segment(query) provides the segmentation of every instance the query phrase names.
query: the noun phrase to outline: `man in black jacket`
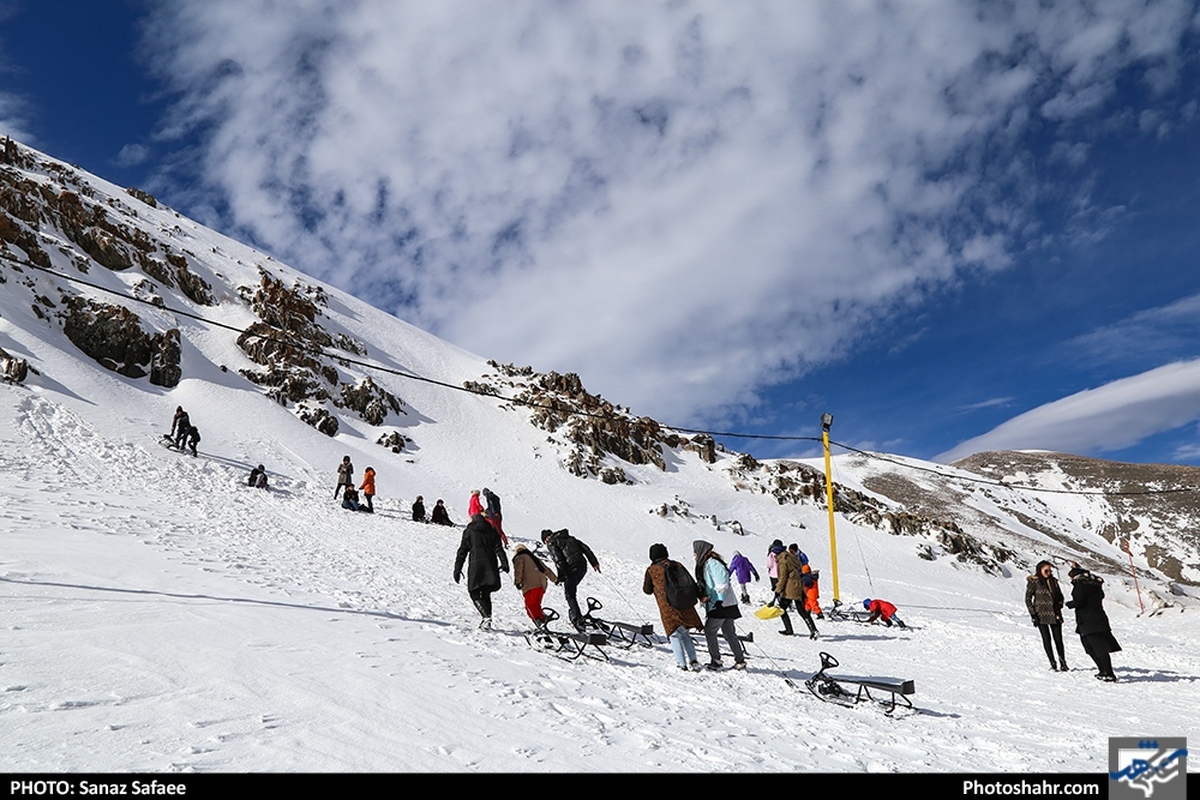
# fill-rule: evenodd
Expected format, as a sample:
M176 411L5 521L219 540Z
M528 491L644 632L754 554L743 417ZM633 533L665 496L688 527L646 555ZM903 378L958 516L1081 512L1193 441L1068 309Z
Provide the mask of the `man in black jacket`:
M583 617L577 598L577 589L587 571L589 562L597 572L601 571L597 558L587 545L569 534L567 528L555 532L547 529L542 531L542 540L555 564L568 605L570 623L580 632L584 631Z

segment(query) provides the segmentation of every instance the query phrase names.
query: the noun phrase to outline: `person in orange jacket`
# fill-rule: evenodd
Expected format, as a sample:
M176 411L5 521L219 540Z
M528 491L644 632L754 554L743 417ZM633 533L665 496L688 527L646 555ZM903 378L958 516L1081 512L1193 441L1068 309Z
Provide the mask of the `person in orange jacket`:
M804 594L804 608L811 613L818 619L825 619L819 603L819 572L813 570L809 564L803 564L801 568L801 578Z
M364 479L359 488L362 492L366 502L366 511L373 514L373 505L372 500L376 492L375 485L375 472L373 467L368 466L364 473Z

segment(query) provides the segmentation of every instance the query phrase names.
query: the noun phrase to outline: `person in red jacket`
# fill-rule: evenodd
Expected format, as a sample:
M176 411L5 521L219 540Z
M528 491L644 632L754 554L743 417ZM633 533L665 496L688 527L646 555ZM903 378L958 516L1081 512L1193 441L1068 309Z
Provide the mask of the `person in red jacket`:
M884 600L867 598L863 600L863 605L871 614L867 622L872 623L880 619L890 628L894 622L902 628L907 628L905 624L896 614L896 607L892 604Z

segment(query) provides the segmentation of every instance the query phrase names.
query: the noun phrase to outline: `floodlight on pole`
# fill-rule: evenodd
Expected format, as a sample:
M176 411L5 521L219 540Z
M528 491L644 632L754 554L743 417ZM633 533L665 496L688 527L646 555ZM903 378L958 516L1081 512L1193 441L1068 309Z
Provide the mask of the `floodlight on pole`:
M832 480L829 438L829 433L833 420L833 415L827 412L821 417L826 483L826 492L829 522L831 565L833 576L833 597L836 605L840 600L837 563L837 556L834 513L833 484Z

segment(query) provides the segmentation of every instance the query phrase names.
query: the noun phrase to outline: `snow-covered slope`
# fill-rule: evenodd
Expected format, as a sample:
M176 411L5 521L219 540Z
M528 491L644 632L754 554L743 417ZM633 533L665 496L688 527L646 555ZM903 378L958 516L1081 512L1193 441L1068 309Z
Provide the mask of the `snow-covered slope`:
M837 524L842 600L881 596L899 605L910 631L820 621L821 640L778 637L775 624L744 615L739 630L754 633L748 673L679 673L666 646L609 651L612 661L567 663L528 647L521 597L508 585L496 597L496 631L481 632L464 588L450 578L460 531L408 521L411 500L443 498L461 524L470 488L489 486L504 498L505 527L514 541L532 543L541 529L567 527L596 550L604 572L588 574L580 594L599 597L609 618L660 624L654 603L640 592L648 546L660 541L685 562L695 538L709 539L726 558L739 549L761 569L771 540L797 541L823 573L824 600L832 595L826 509L804 466L760 463L716 448L709 463L695 441L652 445L664 463L633 463L588 449L602 466L619 467L622 480L607 485L575 455L603 439L531 424L531 409L494 397L453 391L440 384L488 383L507 396L535 382L452 346L203 227L22 147L22 164L0 165L43 199L28 221L8 210L0 265L0 348L33 368L23 386L0 385L0 770L545 770L1104 771L1108 736L1188 735L1200 697L1200 615L1143 563L1157 613L1138 614L1138 597L1120 574L1107 573L1109 614L1124 651L1115 657L1120 683L1100 685L1073 635L1068 642L1069 673L1050 673L1022 603L1027 563L1045 553L1113 564L1119 553L1103 536L1069 547L1015 521L1005 542L960 523L982 550L960 560L933 511L912 517L876 483L883 474L934 480L852 456L834 460L842 507ZM240 330L269 316L252 296L264 276L320 300L316 319L333 343L317 365L335 369L326 399L290 400L238 372L262 369L232 331L175 312L184 311ZM133 311L149 334L180 329L181 379L170 387L112 371L82 353L64 333L64 297L75 293ZM851 672L916 678L918 712L886 716L878 708L829 706L784 682L813 673L826 649ZM212 295L152 278L141 263L110 270L79 242L110 239L101 259L136 239L144 231L154 258L181 257ZM377 515L352 514L332 502L336 466L343 454L378 471ZM367 377L404 404L375 423L333 402L341 385L360 386ZM204 435L195 460L157 446L177 404L185 406ZM95 236L63 227L62 192L102 206L126 238L91 221ZM116 292L162 299L150 307L25 266L36 243L53 270ZM338 416L338 433L329 437L299 419L304 402ZM1014 519L1028 500L993 494L989 519ZM246 471L262 462L274 487L267 493L244 486ZM393 431L407 438L399 454L375 442ZM551 586L545 604L563 610L561 591ZM757 603L769 597L765 578L750 591Z

